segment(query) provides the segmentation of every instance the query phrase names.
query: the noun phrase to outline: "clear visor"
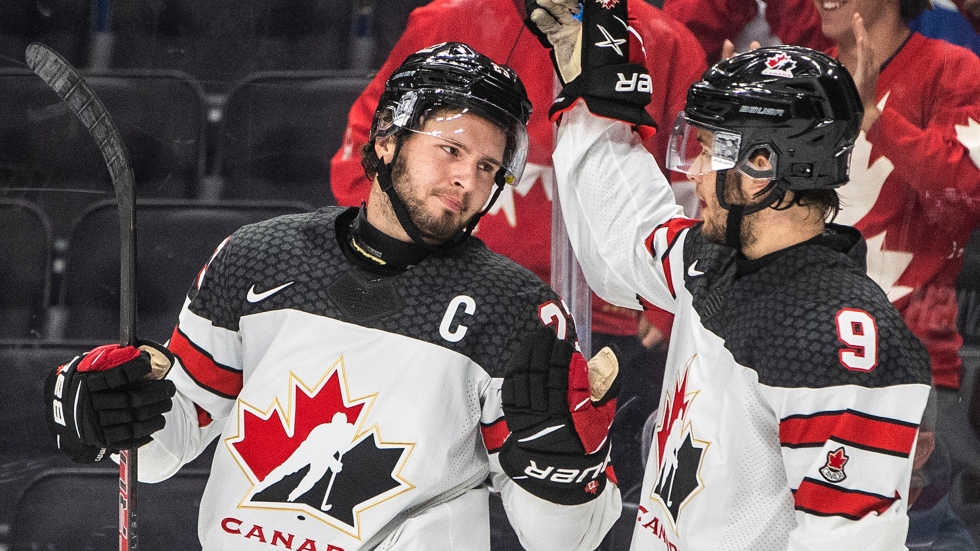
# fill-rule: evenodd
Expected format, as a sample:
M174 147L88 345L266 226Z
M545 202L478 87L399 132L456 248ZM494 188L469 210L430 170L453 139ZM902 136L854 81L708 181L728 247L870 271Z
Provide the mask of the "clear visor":
M733 168L737 162L741 143L741 134L731 132L702 128L689 124L683 111L677 115L668 146L667 168L692 176L702 175L709 172Z
M669 141L667 157L667 168L691 176L700 176L710 172L735 168L752 178L767 179L775 178L777 161L775 152L767 146L756 147L745 159L739 160L742 142L742 134L726 130L695 126L689 123L684 112L679 112Z
M428 141L428 146L435 148L432 152L447 163L459 163L464 166L475 175L477 181L488 186L494 185L501 174L505 183L513 183L508 181L509 172L504 166L500 159L500 154L494 154L474 147L475 140L465 135L465 130L460 134L452 134L439 131L421 131L405 128L411 133Z
M526 126L507 112L478 98L436 90L425 93L408 92L402 98L394 113L392 124L416 134L425 135L440 140L445 148L460 156L460 160L471 162L481 171L493 169L492 175L496 178L499 173L503 183L515 185L519 182L525 168L529 141ZM500 142L499 137L488 134L484 125L474 125L471 119L474 115L490 121L504 133L503 148L495 147ZM488 111L497 115L496 119L487 115Z

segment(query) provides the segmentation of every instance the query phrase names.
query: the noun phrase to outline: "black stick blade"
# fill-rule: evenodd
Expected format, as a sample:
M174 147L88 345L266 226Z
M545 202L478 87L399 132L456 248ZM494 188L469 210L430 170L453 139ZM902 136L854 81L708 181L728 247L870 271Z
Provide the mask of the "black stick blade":
M105 160L117 195L126 189L131 190L133 177L128 161L125 149L118 130L113 123L101 101L90 87L67 61L60 55L41 43L31 43L26 50L26 62L31 69L65 102L94 138Z

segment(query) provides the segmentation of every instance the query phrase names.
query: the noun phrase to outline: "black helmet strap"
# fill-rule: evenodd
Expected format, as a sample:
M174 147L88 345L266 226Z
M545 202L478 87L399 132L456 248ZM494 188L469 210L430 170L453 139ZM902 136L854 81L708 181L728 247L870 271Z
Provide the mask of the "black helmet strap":
M776 205L784 195L784 191L778 186L773 186L766 197L757 203L750 205L729 204L726 199L727 177L730 169L717 170L715 192L720 206L727 211L725 245L741 251L741 236L742 222L745 215L751 214Z
M400 152L401 140L396 138L395 150L390 163L385 163L372 149L371 153L377 157L376 167L378 180L381 190L385 192L388 197L397 218L401 225L413 242L421 246L432 248L432 246L424 241L421 232L413 221L405 203L394 188L391 172Z

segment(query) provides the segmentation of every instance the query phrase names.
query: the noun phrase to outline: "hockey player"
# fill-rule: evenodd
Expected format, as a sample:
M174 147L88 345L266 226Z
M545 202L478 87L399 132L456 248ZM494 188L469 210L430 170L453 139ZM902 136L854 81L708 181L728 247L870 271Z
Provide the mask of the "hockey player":
M705 221L686 219L674 201L667 182L633 131L650 123L642 116L644 69L628 62L633 52L621 2L585 3L580 56L555 39L558 68L576 76L557 99L553 112L561 118L555 160L560 201L573 244L591 287L607 301L626 306L639 295L675 314L667 371L632 540L632 550L903 550L913 447L929 390L929 358L880 288L864 272L865 245L856 229L824 222L838 207L836 189L847 182L850 153L864 114L854 83L844 66L822 53L799 47L761 48L716 64L691 88L672 135L668 165L695 178ZM550 7L555 19L575 25L563 12L576 10L574 2ZM602 44L620 43L619 54Z
M357 147L367 139L374 110L387 78L408 54L437 41L463 41L497 62L508 64L517 72L526 87L534 109L528 124L529 148L527 167L520 182L508 187L480 223L476 234L495 252L499 252L533 271L545 282L552 281L552 218L554 125L548 120L547 111L554 96L556 79L545 49L537 37L524 26L525 11L524 0L433 0L412 12L408 25L383 66L351 108L344 142L331 160L331 189L339 205L358 205L367 195L372 183L364 175ZM643 467L636 434L655 407L666 356L664 335L670 326L670 316L654 308L644 313L611 305L592 296L591 340L593 351L607 344L615 344L624 371L619 403L621 408L613 427L613 455L619 480L630 501L641 480ZM651 69L655 87L647 111L662 128L668 126L682 107L688 86L699 78L706 68L701 49L691 33L665 13L644 1L629 6L634 26L652 52L665 63ZM685 198L692 213L697 209L692 183L680 173L672 189ZM651 136L645 143L663 167L669 132Z
M63 451L78 461L96 461L112 451L138 444L141 481L163 481L219 439L200 509L199 532L205 550L226 550L489 549L488 491L499 492L517 534L528 549L594 549L621 512L620 493L608 470L608 429L615 409L614 370L590 382L585 361L574 349L574 327L560 299L529 271L490 251L469 233L502 187L520 179L526 154L529 102L517 74L460 43L443 43L411 54L387 82L364 153L372 190L366 205L347 209L332 207L243 227L223 242L193 284L168 347L147 344L148 352L106 345L52 372L46 387L50 424ZM151 356L171 368L165 380L145 380Z

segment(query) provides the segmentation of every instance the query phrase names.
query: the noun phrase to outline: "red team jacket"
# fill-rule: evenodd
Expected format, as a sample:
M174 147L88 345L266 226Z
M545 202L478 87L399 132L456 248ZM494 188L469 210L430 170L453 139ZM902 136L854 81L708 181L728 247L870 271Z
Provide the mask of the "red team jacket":
M883 287L914 333L927 345L932 363L933 382L937 387L959 388L961 365L957 352L963 342L956 329L956 304L954 284L963 264L964 246L980 219L980 103L975 83L980 82L980 60L970 50L915 33L881 70L875 95L882 115L866 135L863 131L856 144L851 163L851 183L839 189L844 207L836 221L856 226L868 241L868 274Z
M522 79L534 108L529 124L530 144L527 170L518 186L507 186L490 212L482 218L476 233L489 247L530 269L546 282L550 282L553 173L551 158L554 128L546 116L556 93L556 81L549 55L537 39L523 24L523 2L514 0L436 0L412 13L405 31L382 68L352 107L343 145L332 159L331 174L332 191L339 205L358 205L367 197L370 185L361 168L359 149L366 142L374 110L388 76L409 54L435 43L452 40L466 42L495 61L511 66ZM671 128L677 113L682 110L689 85L700 78L706 67L703 52L691 33L673 18L645 2L635 2L629 5L632 23L643 37L649 70L655 86L648 111L662 130L644 144L663 168ZM602 333L630 335L637 331L637 313L607 304L593 296L593 329ZM651 320L666 333L670 326L669 315L665 321Z
M709 60L713 62L720 59L724 39L734 40L758 13L757 0L664 0L663 10L684 24L694 33L704 49ZM820 16L813 7L813 0L781 0L766 2L765 19L772 33L780 42L824 50L832 46L833 42L822 34Z

